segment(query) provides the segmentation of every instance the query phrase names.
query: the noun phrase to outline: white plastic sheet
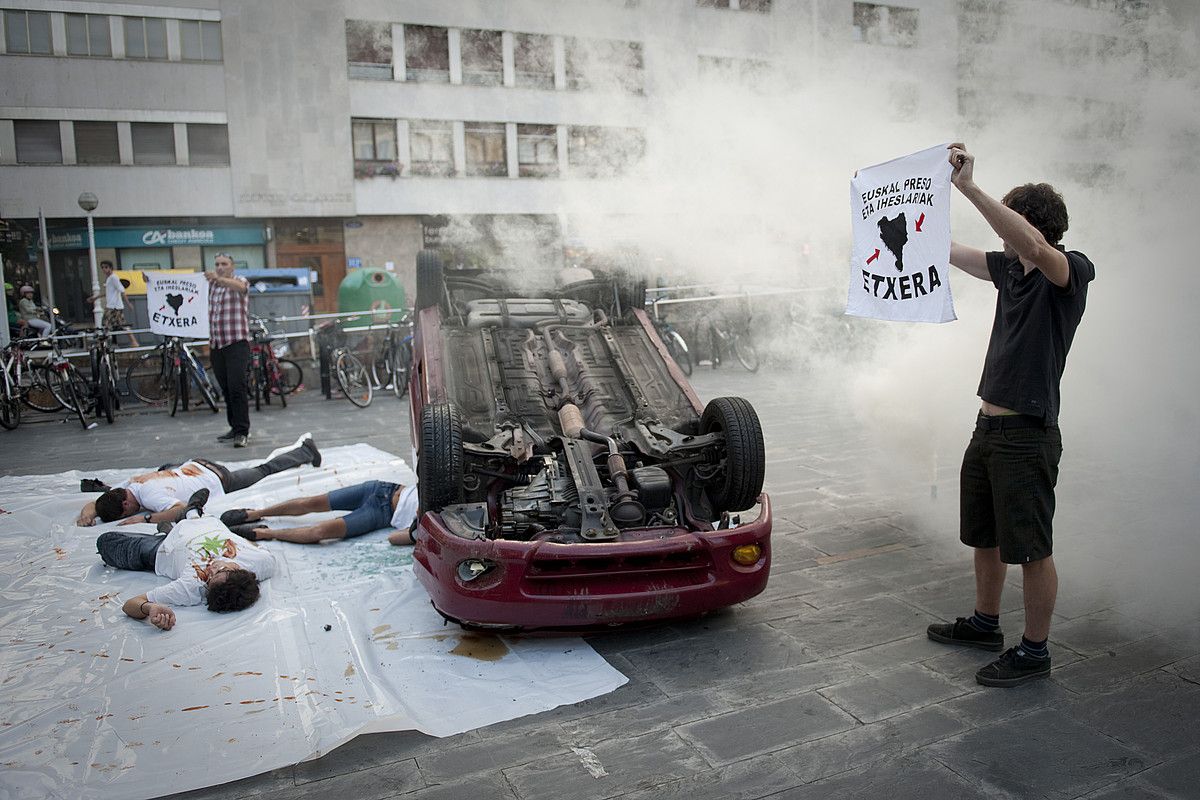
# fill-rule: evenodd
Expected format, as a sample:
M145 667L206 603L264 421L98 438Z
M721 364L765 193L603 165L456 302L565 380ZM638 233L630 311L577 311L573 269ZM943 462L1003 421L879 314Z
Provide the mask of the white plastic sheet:
M79 530L72 522L88 496L78 493L79 472L0 480L0 617L4 642L0 663L0 797L144 798L222 783L321 755L361 733L413 729L441 737L601 695L626 681L580 638L504 639L469 634L443 624L411 572L411 549L388 546L385 531L318 547L268 541L281 560L281 574L262 584L263 596L251 610L216 615L201 607L177 609L177 627L167 633L124 616L122 601L166 580L150 573L106 569L95 553L94 538L109 525ZM375 478L403 482L413 479L405 462L365 444L327 450L322 468L282 472L245 491L210 502L210 511L265 504ZM110 484L133 472L100 473Z

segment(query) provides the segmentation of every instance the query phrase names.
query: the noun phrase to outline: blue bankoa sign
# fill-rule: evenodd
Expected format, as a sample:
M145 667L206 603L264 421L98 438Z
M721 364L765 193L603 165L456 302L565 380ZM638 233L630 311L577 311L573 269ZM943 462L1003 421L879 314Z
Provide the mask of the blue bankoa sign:
M95 230L95 243L98 248L144 248L149 247L262 245L265 241L264 228L257 226L249 227L168 227L146 228L103 228ZM68 250L87 249L88 242L86 229L55 230L48 233L51 250Z

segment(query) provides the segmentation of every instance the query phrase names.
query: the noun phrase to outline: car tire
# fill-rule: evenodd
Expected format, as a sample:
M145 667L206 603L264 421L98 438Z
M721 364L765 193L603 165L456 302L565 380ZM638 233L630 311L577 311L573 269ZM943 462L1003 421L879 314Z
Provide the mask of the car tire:
M725 469L708 485L707 492L715 512L742 511L754 505L761 493L765 474L765 449L761 423L751 404L742 397L719 397L710 401L704 410L701 420L701 433L723 432L726 439Z
M416 310L421 310L438 305L444 295L444 279L442 262L438 253L431 250L422 250L417 253L416 298Z
M421 409L420 446L418 461L418 482L419 504L422 512L438 510L448 504L458 502L461 496L464 470L464 457L461 414L455 404L428 404Z

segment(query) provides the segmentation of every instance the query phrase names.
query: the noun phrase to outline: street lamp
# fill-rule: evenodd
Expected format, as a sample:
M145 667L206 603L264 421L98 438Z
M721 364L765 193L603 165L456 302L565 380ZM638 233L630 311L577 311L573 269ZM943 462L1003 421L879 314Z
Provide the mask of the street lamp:
M77 202L81 209L87 213L89 255L92 285L92 294L96 299L93 303L93 311L94 325L97 330L102 327L103 315L102 305L100 301L100 288L99 284L95 242L93 218L92 214L99 204L97 196L90 192L84 192L79 197Z

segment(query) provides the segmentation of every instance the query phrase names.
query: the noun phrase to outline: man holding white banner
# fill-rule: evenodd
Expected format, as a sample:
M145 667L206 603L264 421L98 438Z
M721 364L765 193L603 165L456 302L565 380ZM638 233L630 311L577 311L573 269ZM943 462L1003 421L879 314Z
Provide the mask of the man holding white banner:
M234 447L246 447L250 431L249 400L246 377L251 357L249 342L248 303L248 282L243 278L234 276L234 265L231 255L219 252L214 259L215 271L203 273L209 284L210 338L210 350L212 366L225 399L227 420L231 429L217 441L232 441Z
M1085 310L1088 285L1096 270L1085 254L1065 250L1059 243L1069 224L1063 197L1048 183L1017 186L998 202L973 182L974 159L960 142L948 146L953 185L973 204L1003 242L1003 252L987 252L952 242L949 262L971 276L992 282L998 291L994 321L978 393L982 402L975 430L964 456L960 478L960 541L974 549L976 604L972 616L928 626L928 638L943 643L999 651L1005 647L999 624L1002 591L1008 564L1022 565L1026 628L1019 644L976 673L979 684L1006 688L1049 675L1051 663L1047 642L1058 582L1052 552L1052 524L1062 440L1058 425L1060 382L1074 334Z

